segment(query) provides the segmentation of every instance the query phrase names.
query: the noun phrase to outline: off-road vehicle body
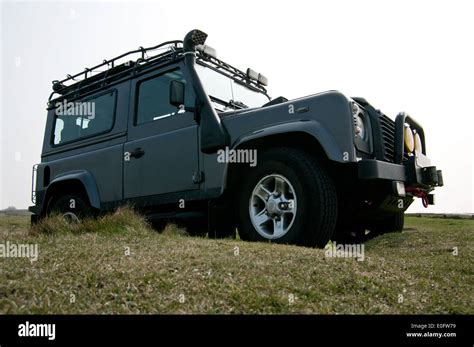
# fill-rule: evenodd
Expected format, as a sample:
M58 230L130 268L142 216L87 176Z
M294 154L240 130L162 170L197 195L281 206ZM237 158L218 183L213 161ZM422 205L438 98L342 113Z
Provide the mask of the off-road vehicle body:
M110 211L121 205L130 204L139 209L153 221L179 219L192 234L206 233L215 237L230 235L237 229L241 238L248 240L263 240L323 247L329 239L350 235L362 238L368 233L402 230L403 213L417 196L426 204L433 204L433 187L442 185L442 175L426 156L426 145L423 127L402 112L393 121L362 98L349 98L334 90L293 100L281 97L270 99L265 88L268 79L250 69L245 73L216 58L215 51L204 44L207 34L194 29L181 41L171 41L152 47L129 52L53 84L53 92L49 99L41 163L34 166L32 222L56 210L73 219Z

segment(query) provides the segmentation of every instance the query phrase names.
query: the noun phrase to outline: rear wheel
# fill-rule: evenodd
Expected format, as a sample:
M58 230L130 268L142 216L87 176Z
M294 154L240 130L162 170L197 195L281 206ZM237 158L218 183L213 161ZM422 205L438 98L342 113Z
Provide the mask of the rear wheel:
M247 168L243 174L245 178L238 196L238 208L237 215L239 235L243 240L254 241L264 241L323 247L327 244L334 230L337 212L337 199L334 184L324 168L310 155L302 151L290 148L275 148L262 153L258 165L254 168Z
M62 215L65 220L72 223L79 223L82 219L93 216L92 210L88 202L81 195L77 194L68 194L58 198L57 200L53 202L50 212L52 214L58 214Z

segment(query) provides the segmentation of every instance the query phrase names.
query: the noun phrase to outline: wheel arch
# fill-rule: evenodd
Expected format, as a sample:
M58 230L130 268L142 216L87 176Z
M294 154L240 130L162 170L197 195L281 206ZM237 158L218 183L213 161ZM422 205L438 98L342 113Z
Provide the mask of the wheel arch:
M299 149L308 153L323 163L328 163L331 161L320 142L314 136L307 132L299 130L301 131L296 131L270 134L266 136L261 136L247 139L246 141L239 141L234 147L234 149L257 149L257 163L258 161L258 153L267 149L278 147L286 147ZM225 175L223 190L229 190L236 186L240 177L239 172L244 164L234 164L226 164Z
M89 205L93 208L100 210L101 207L99 191L95 180L91 173L85 170L70 172L56 177L49 185L45 194L45 202L42 213L48 212L52 202L59 197L67 193L76 193L81 195L88 200Z

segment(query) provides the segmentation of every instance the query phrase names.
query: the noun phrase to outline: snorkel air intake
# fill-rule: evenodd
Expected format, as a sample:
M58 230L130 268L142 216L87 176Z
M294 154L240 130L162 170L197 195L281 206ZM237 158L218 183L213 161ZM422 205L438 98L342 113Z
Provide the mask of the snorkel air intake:
M196 50L196 46L200 45L204 45L205 42L208 36L207 34L197 29L190 31L185 37L183 41L183 47L185 52L195 52Z
M212 106L212 103L203 86L195 69L196 59L196 47L204 44L208 35L200 30L195 29L189 32L184 38L183 43L185 65L194 83L194 88L196 95L195 117L199 120L200 124L199 128L200 132L201 152L208 154L214 153L218 150L223 148L228 145L228 136L227 132L223 126L219 117Z

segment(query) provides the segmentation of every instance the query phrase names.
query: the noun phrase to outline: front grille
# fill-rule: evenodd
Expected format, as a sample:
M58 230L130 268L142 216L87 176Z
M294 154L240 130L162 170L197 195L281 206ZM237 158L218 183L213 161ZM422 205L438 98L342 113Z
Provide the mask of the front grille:
M386 161L394 162L395 154L395 122L385 115L381 114L379 118L380 122L381 129L383 141L384 152Z

